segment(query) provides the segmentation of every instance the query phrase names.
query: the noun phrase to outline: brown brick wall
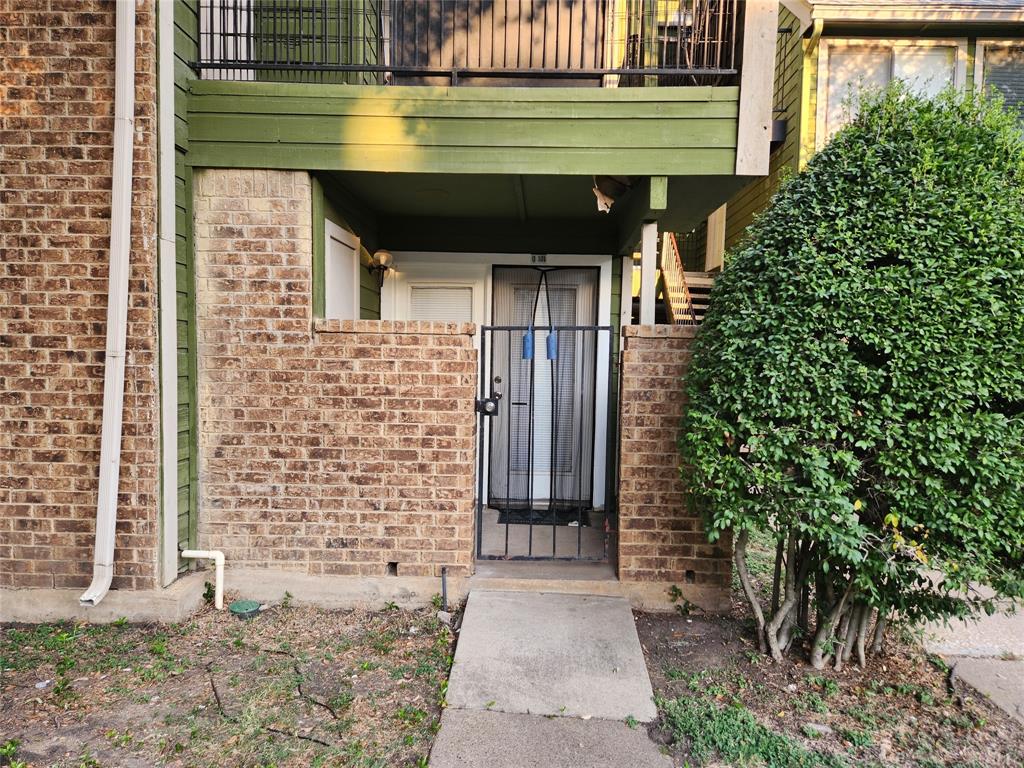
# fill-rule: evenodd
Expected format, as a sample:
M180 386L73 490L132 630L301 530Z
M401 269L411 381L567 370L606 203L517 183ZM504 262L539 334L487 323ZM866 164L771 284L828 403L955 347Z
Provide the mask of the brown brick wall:
M453 574L469 572L473 548L474 410L476 353L472 346L472 325L366 321L318 321L314 329L311 312L311 201L309 176L303 172L204 170L196 174L196 229L198 292L201 546L224 550L229 566L274 567L314 574L386 575L394 562L399 575L439 575L441 565L451 566Z
M694 326L625 326L622 359L619 510L619 576L624 581L673 582L686 592L688 583L705 592L719 592L727 599L731 576L731 543L726 539L715 545L708 544L699 517L687 511L679 472L680 460L677 444L684 405L683 380L690 357L689 348L695 332Z
M104 367L113 119L115 3L110 0L9 0L0 6L0 587L82 587L91 580ZM114 587L147 588L155 585L157 563L158 425L155 168L156 164L155 15L151 0L138 4L136 44L136 105L131 269L124 419Z

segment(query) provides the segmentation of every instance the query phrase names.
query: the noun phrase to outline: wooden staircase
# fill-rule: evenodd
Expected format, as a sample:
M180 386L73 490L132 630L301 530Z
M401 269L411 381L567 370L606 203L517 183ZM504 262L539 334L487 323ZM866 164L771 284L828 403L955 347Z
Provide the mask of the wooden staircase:
M674 324L699 325L703 320L709 304L710 291L714 281L714 273L684 271L676 237L673 233L665 233L662 240L661 263L662 296L665 304L667 322Z
M695 319L698 324L702 322L709 305L710 291L714 281L716 273L708 272L685 272L684 277L687 285Z

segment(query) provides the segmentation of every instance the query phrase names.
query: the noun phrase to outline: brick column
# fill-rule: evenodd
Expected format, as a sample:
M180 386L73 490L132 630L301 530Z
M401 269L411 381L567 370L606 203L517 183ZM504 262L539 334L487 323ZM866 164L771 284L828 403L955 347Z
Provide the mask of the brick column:
M455 575L468 575L472 567L473 544L476 352L472 344L474 325L454 323L312 320L311 182L305 172L206 170L196 173L196 227L198 318L201 547L223 549L230 567L272 567L311 574L437 576L444 565Z
M115 5L107 0L82 0L74 2L13 2L0 5L0 245L0 588L81 588L91 583L103 399L109 252L115 65ZM156 58L154 2L147 0L137 6L134 144L127 350L113 586L119 589L146 589L156 587L158 538L159 392L157 349L156 166Z
M621 385L618 569L620 580L676 584L690 600L706 607L724 608L728 605L731 576L731 542L725 539L714 545L708 543L699 517L687 510L679 469L680 458L677 446L685 401L684 378L690 357L689 348L697 328L690 326L624 326Z

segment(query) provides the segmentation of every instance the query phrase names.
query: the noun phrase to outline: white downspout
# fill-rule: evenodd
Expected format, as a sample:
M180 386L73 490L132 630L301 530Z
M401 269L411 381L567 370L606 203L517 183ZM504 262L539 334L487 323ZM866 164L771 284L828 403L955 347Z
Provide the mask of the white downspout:
M134 142L135 34L135 0L116 2L115 69L115 99L107 324L104 389L93 581L79 601L84 606L95 606L105 597L112 582L122 426L130 255L132 172Z

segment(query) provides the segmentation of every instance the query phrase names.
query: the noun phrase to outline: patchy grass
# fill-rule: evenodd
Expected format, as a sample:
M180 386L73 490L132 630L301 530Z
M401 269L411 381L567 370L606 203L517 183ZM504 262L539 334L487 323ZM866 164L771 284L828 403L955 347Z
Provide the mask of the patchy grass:
M744 618L639 614L637 624L661 715L648 731L672 754L678 766L712 765L825 768L896 766L910 768L1020 768L1024 763L1024 728L969 687L948 685L948 670L911 646L894 647L890 656L872 660L864 671L851 664L838 674L830 669L818 673L795 658L776 665L754 652L753 633Z
M293 605L288 600L246 623L208 608L188 622L171 626L62 624L4 627L0 633L0 735L0 763L21 766L197 766L220 765L271 766L351 766L361 768L425 765L444 702L453 649L452 633L436 620L433 609L334 612Z
M841 768L846 764L831 755L822 755L804 748L786 735L778 734L760 724L748 709L737 699L722 707L708 697L698 695L680 697L673 700L657 699L659 709L663 712L664 722L677 740L687 739L692 756L702 763L716 754L735 764L749 764L754 761L769 768Z

